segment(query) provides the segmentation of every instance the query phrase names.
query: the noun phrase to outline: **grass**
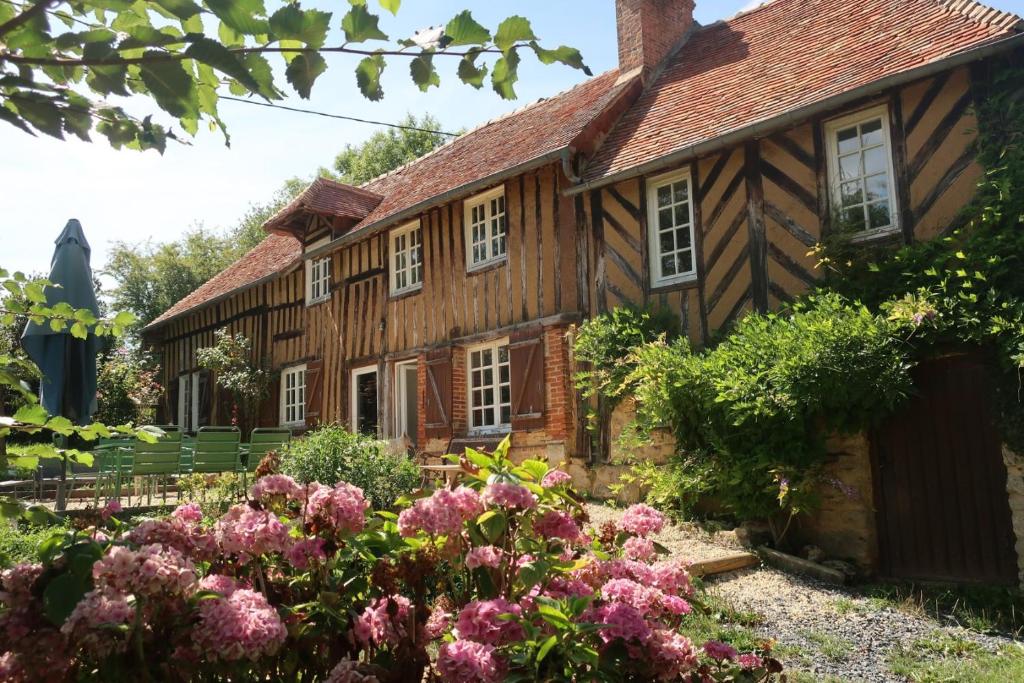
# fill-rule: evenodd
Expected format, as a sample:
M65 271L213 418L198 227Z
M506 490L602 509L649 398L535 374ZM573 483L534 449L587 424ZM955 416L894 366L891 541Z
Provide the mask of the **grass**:
M821 655L833 662L837 662L846 660L853 650L852 644L846 639L820 631L810 630L806 630L801 632L803 636L817 647Z
M943 683L955 681L970 681L974 683L999 683L1024 680L1024 647L1019 643L1003 647L996 653L989 652L976 643L957 636L940 632L936 632L915 641L910 646L898 645L892 649L887 660L890 671L896 675L918 683Z
M40 543L49 537L60 528L55 526L41 527L28 525L23 522L14 523L7 520L0 520L0 568L20 563L38 561L37 550Z
M1017 589L995 586L952 586L925 584L870 584L862 589L870 604L874 609L893 608L918 616L933 618L946 625L954 625L982 633L996 633L1016 638L1024 636L1024 595Z
M866 611L865 607L852 599L844 597L841 597L836 599L833 606L839 616L845 616L852 613L860 614Z
M754 627L764 622L763 615L752 611L739 609L727 599L716 593L700 593L704 609L696 608L686 621L686 634L694 643L702 643L709 640L714 640L728 643L741 652L766 649L770 642L763 636L753 631Z

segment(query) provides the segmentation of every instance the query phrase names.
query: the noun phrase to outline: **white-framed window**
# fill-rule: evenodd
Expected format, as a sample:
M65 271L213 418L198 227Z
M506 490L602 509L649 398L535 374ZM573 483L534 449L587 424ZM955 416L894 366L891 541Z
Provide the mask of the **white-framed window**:
M509 348L507 339L467 348L468 364L469 425L471 432L507 431L511 425L511 400Z
M421 289L423 281L423 261L422 230L419 220L393 230L390 237L391 250L391 294L400 294Z
M695 280L697 276L691 177L688 169L655 177L648 182L648 241L651 284L656 287L677 284Z
M897 202L894 181L895 177L888 109L887 105L882 105L827 122L825 128L828 156L828 166L834 211L843 228L857 236L867 237L899 230Z
M280 425L285 426L304 426L305 422L306 394L306 365L299 365L283 369L281 374L280 403Z
M200 372L194 372L178 376L178 384L177 425L182 432L193 432L198 428L199 420L199 390Z
M505 259L507 252L507 226L504 187L499 187L465 201L465 216L467 255L467 270L474 270L487 266Z
M379 402L377 365L352 370L351 377L351 428L353 432L373 436L379 436L378 410Z
M331 283L331 257L326 257L306 260L306 300L307 306L312 305L328 300L331 295L330 287Z

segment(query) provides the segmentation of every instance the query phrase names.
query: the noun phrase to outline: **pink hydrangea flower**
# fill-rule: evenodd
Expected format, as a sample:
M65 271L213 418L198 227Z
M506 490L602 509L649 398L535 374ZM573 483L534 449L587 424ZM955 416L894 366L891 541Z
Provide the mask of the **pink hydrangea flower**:
M437 661L437 668L446 683L497 683L504 678L505 664L497 655L493 646L466 640L460 640L443 645L440 649Z
M210 574L201 579L199 585L199 590L209 591L221 594L222 596L227 597L240 588L239 583L233 578L224 575L216 574Z
M634 536L627 539L623 544L623 555L629 559L639 561L649 561L654 558L656 552L654 542L649 539L638 536Z
M558 510L549 510L534 520L533 527L535 533L546 539L560 539L570 542L575 542L581 537L581 530L575 521L568 513Z
M123 652L128 648L125 633L117 628L132 622L135 616L135 609L124 594L108 589L92 590L81 599L61 628L61 632L70 638L75 645L94 659L102 659L116 652Z
M668 594L686 596L690 596L693 591L689 573L687 569L687 564L679 560L664 560L651 565L649 569L648 582Z
M629 533L644 537L661 531L665 523L664 515L646 504L637 504L627 508L619 522L619 528Z
M451 492L451 500L458 510L460 515L464 521L470 521L475 519L484 512L484 503L478 492L466 486L463 485L458 487Z
M658 672L658 679L664 681L676 681L683 675L696 669L700 665L692 643L689 639L673 631L665 629L659 629L653 633L647 645L647 653L654 670Z
M348 659L342 659L332 670L324 683L379 683L379 679L375 676L361 673L358 669L358 662Z
M261 593L247 589L236 589L229 596L201 601L198 608L199 620L193 629L194 646L203 657L228 661L248 660L256 661L263 657L275 654L286 640L287 631L277 612Z
M483 501L489 505L508 508L525 510L534 508L537 503L537 499L526 487L511 483L497 482L487 485L483 493Z
M306 509L306 516L319 526L327 528L336 534L347 535L358 533L364 528L366 511L369 507L369 503L365 498L361 489L345 482L341 482L332 488L326 487L319 487L309 493Z
M398 521L399 532L404 537L411 537L422 531L431 536L455 536L461 532L464 519L457 503L457 497L453 492L446 489L439 489L429 497L419 499L409 508L400 513Z
M673 595L663 595L662 600L662 606L666 612L678 616L689 614L692 612L692 607L688 601L681 597Z
M0 575L0 581L4 594L0 594L0 599L9 604L13 602L12 598L19 597L23 598L30 596L32 588L37 580L43 573L43 566L39 564L22 563L5 570Z
M186 520L190 513L176 516L172 513L172 517L165 519L148 519L141 522L125 536L130 543L140 546L158 544L176 549L187 556L196 560L209 560L218 552L216 539L197 524Z
M522 608L518 605L509 602L502 597L491 600L470 602L459 614L455 625L460 638L493 645L499 645L522 639L524 635L522 627L513 620L499 619L501 615L511 614L519 617L522 613Z
M592 608L584 613L583 617L587 622L600 624L604 627L598 632L603 641L607 643L620 639L629 642L637 642L644 643L650 638L652 631L642 613L631 605L621 602L615 602L596 608Z
M280 474L272 474L260 478L252 487L250 497L262 503L268 503L274 500L284 501L289 500L302 500L306 490L290 476Z
M494 546L482 546L473 548L468 552L465 562L467 568L474 569L481 567L496 568L500 566L503 554L502 550Z
M216 539L225 554L236 554L244 558L249 558L284 551L292 544L288 529L273 512L257 510L245 504L233 506L216 524L215 529Z
M118 499L110 499L100 511L101 517L103 520L107 520L123 511L123 508Z
M738 656L737 663L744 669L749 670L758 668L763 665L763 659L759 656L753 653L746 653Z
M191 561L176 549L154 544L141 547L137 552L122 546L116 546L93 565L92 572L95 585L99 588L108 588L122 593L153 597L168 595L187 596L195 590L197 583L196 571Z
M554 488L565 485L571 484L573 478L568 473L557 469L548 472L542 480L541 485L545 488Z
M198 525L203 520L203 514L199 505L193 502L180 505L173 511L171 516L185 524L190 525Z
M661 607L662 592L655 588L648 587L630 579L621 578L609 580L602 588L601 595L604 600L611 602L620 602L632 606L640 613L645 616L657 611Z
M386 598L380 598L371 603L355 621L353 628L353 633L357 640L365 646L373 645L380 646L388 644L397 644L406 634L406 627L411 603L406 597L398 595L394 595Z
M297 569L306 571L312 562L320 563L326 559L326 554L324 550L325 541L321 538L315 537L300 541L291 546L286 552L286 557L291 565Z
M736 649L728 644L717 641L709 641L704 644L703 649L708 656L717 661L732 661L736 659L738 653Z
M429 640L436 640L441 638L451 625L453 615L440 607L435 607L432 611L424 627L425 634Z

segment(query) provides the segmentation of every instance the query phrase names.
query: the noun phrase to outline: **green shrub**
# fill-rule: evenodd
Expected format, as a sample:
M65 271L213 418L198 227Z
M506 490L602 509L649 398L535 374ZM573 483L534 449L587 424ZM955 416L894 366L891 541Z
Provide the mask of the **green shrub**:
M14 522L2 518L0 522L0 568L4 568L21 563L38 561L38 546L52 535L59 527L30 525L22 521Z
M354 434L337 425L326 425L293 442L283 460L283 471L302 483L317 481L328 486L344 481L362 488L367 499L378 509L389 509L398 497L415 489L420 481L420 471L414 462L405 456L389 453L386 443L361 435Z

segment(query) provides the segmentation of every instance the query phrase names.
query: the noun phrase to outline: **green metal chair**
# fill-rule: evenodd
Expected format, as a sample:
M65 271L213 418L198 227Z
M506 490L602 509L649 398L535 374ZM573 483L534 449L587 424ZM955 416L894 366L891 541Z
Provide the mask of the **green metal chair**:
M130 474L131 460L129 456L132 452L134 443L132 439L122 438L99 438L92 452L94 458L95 474L94 494L95 504L99 505L101 497L106 499L117 495L121 479Z
M292 430L285 428L254 428L251 433L246 456L242 466L242 471L250 473L255 471L263 459L268 453L281 451L288 446L292 438Z
M191 471L199 473L216 473L235 472L239 471L241 461L240 439L241 435L238 427L203 427L198 430L193 449Z
M119 469L128 469L130 478L143 477L147 498L147 505L152 499L152 486L162 477L164 481L163 497L166 503L167 480L180 472L180 462L182 447L182 433L178 426L159 426L164 433L154 444L139 440L134 440L131 454L122 457L130 458L130 462L120 464ZM117 489L118 497L120 494L120 482L118 482ZM129 489L129 504L131 496L131 489Z

